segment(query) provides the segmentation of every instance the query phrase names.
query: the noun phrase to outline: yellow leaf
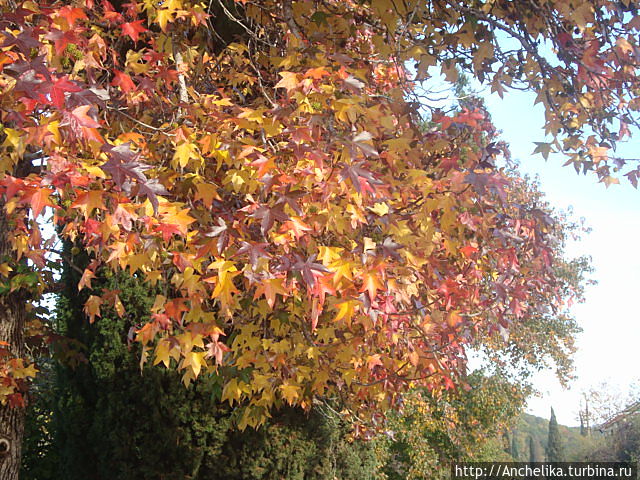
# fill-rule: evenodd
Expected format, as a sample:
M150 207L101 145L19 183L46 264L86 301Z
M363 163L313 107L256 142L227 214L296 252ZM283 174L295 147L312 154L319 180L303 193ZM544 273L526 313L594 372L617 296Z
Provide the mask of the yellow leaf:
M125 309L118 295L115 296L114 307L119 317L123 317L125 313Z
M362 292L368 291L369 297L372 301L375 299L378 290L384 290L385 288L378 275L376 272L368 272L363 275L363 285L359 291Z
M189 209L185 209L179 210L175 207L171 206L166 208L161 208L160 213L162 219L162 223L172 225L176 225L182 234L183 235L187 235L189 225L195 221L194 217L189 216Z
M95 276L94 272L88 269L85 269L81 278L78 284L78 290L82 290L85 286L89 288L91 288L91 280L96 277Z
M166 33L166 28L167 24L173 20L173 11L168 9L160 9L156 11L156 21L159 25L162 31Z
M138 254L130 255L125 259L124 263L129 266L131 274L135 273L139 269L144 265L150 262L150 259L148 255L144 253L140 253Z
M279 72L279 74L282 78L275 86L275 88L285 88L288 92L298 87L299 83L298 74L294 72L288 72Z
M186 354L182 364L183 368L190 368L193 373L194 377L198 376L203 366L206 367L207 363L205 357L206 352L193 352L193 351Z
M14 368L11 372L11 377L15 379L23 379L29 377L34 378L38 370L36 369L35 364L31 364L26 367L22 366L22 361L20 367Z
M387 214L389 212L389 208L388 204L381 202L380 203L376 203L373 207L369 207L369 211L370 210L374 213L379 216L383 216Z
M344 249L336 247L318 246L319 253L318 258L322 261L323 265L328 267L331 263L341 258L341 253Z
M282 397L286 400L289 405L295 405L296 401L300 396L300 388L297 386L285 383L279 387Z
M51 133L53 134L54 140L57 145L60 145L62 141L61 136L59 130L59 126L60 122L58 121L51 121L47 126L47 130Z
M85 303L84 310L85 314L89 316L90 324L94 322L96 316L101 317L100 311L100 307L103 302L102 298L94 295L91 295Z
M2 146L10 146L17 150L18 150L21 143L21 135L19 131L9 128L4 128L3 132L6 136Z
M153 313L159 313L162 308L163 310L167 299L165 296L157 294L155 298L153 306L151 308L151 312Z
M339 320L345 319L349 323L354 313L354 308L357 302L351 300L347 300L338 304L338 312L334 320L336 322L341 321Z
M106 174L105 173L100 167L96 166L84 166L83 168L91 175L97 178L106 178Z
M9 273L14 270L6 263L2 263L4 264L0 264L0 274L4 276L4 277L8 277Z
M200 157L195 145L189 142L183 142L176 147L175 152L173 158L172 165L175 169L178 165L182 168L185 168L188 164L191 159Z
M232 378L224 387L222 392L221 401L228 401L230 405L233 405L234 401L238 403L241 397L242 397L243 391L240 386L237 379Z
M172 354L171 342L166 338L159 341L156 347L155 353L155 357L153 365L158 365L156 364L162 363L168 368L170 364L170 359L173 355Z

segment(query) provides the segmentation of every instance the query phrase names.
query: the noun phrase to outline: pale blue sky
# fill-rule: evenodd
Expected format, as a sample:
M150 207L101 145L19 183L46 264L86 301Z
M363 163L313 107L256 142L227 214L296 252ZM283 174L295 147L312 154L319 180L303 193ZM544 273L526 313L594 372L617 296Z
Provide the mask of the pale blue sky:
M544 113L541 105L533 106L534 95L512 90L502 100L495 94L485 96L488 108L497 127L503 131L503 139L509 143L513 157L519 160L522 172L539 176L542 190L553 206L564 210L572 205L575 219L584 217L592 232L568 246L567 253L572 256L590 255L595 270L591 277L598 281L598 285L587 287L585 304L574 306L572 310L584 331L578 338L578 351L576 357L576 379L568 390L563 390L551 372L544 372L536 376L535 385L543 395L529 401L528 412L548 418L550 406L554 407L560 423L576 426L581 391L605 381L622 391L639 376L638 367L640 356L640 257L637 243L640 239L640 193L624 180L608 189L597 181L594 175L578 175L572 167L563 167L564 160L561 155L551 156L546 163L540 155L531 155L535 147L533 141L544 141ZM622 156L640 157L640 138L629 142L616 152Z

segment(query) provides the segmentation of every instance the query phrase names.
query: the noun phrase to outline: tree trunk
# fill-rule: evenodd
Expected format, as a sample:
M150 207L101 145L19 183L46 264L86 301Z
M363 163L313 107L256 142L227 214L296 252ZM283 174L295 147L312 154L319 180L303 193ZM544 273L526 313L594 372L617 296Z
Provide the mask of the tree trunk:
M0 405L0 480L17 480L19 476L24 425L24 408L13 408L7 405ZM26 308L26 300L20 292L15 292L0 296L0 342L7 342L11 357L24 357L25 352L24 339L24 329ZM9 242L9 235L10 229L5 215L4 202L0 200L0 263L4 263L4 258L12 256L11 246Z

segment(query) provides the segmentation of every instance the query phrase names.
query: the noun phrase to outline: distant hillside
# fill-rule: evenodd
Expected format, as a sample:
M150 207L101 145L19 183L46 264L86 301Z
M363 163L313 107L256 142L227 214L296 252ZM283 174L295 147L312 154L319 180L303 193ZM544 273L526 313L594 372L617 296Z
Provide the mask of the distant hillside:
M515 460L520 461L530 461L529 437L533 438L534 454L534 461L544 461L548 435L548 427L549 419L539 417L525 413L519 419L514 429L508 434L509 442L511 449L515 454ZM564 441L566 457L565 461L582 461L587 460L586 453L600 437L599 432L594 432L591 437L585 437L581 435L579 427L567 427L560 424L559 429Z

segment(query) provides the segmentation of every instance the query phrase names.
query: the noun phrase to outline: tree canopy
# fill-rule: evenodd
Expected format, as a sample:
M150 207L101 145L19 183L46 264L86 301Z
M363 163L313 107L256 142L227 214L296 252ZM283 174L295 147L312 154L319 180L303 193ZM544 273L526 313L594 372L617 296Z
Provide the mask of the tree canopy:
M132 329L130 337L143 346L141 361L178 369L187 385L203 374L215 376L222 386L222 399L241 408L240 427L261 425L274 407L289 405L310 409L316 399L337 396L356 417L375 426L409 386L422 385L433 391L452 388L466 363L465 348L480 336L508 330L522 320L561 306L568 296L554 268L556 241L551 218L535 205L517 202L521 179L496 165L496 157L508 154L481 105L449 113L436 108L420 81L440 71L453 82L461 69L501 94L510 88L532 89L546 109L546 129L552 140L537 143L540 154L561 150L578 170L591 171L608 184L624 174L635 185L638 173L633 161L615 157L614 147L637 127L637 33L640 17L630 1L320 1L143 1L4 2L0 22L0 69L2 141L0 148L0 274L2 359L0 392L6 406L22 406L27 379L37 374L25 353L25 336L43 336L42 323L24 302L56 289L55 243L41 226L53 224L61 238L81 245L91 255L78 287L89 288L99 269L122 270L162 290L154 298L149 321ZM108 306L124 317L129 315L115 288L91 294L83 307L89 322L97 321Z

